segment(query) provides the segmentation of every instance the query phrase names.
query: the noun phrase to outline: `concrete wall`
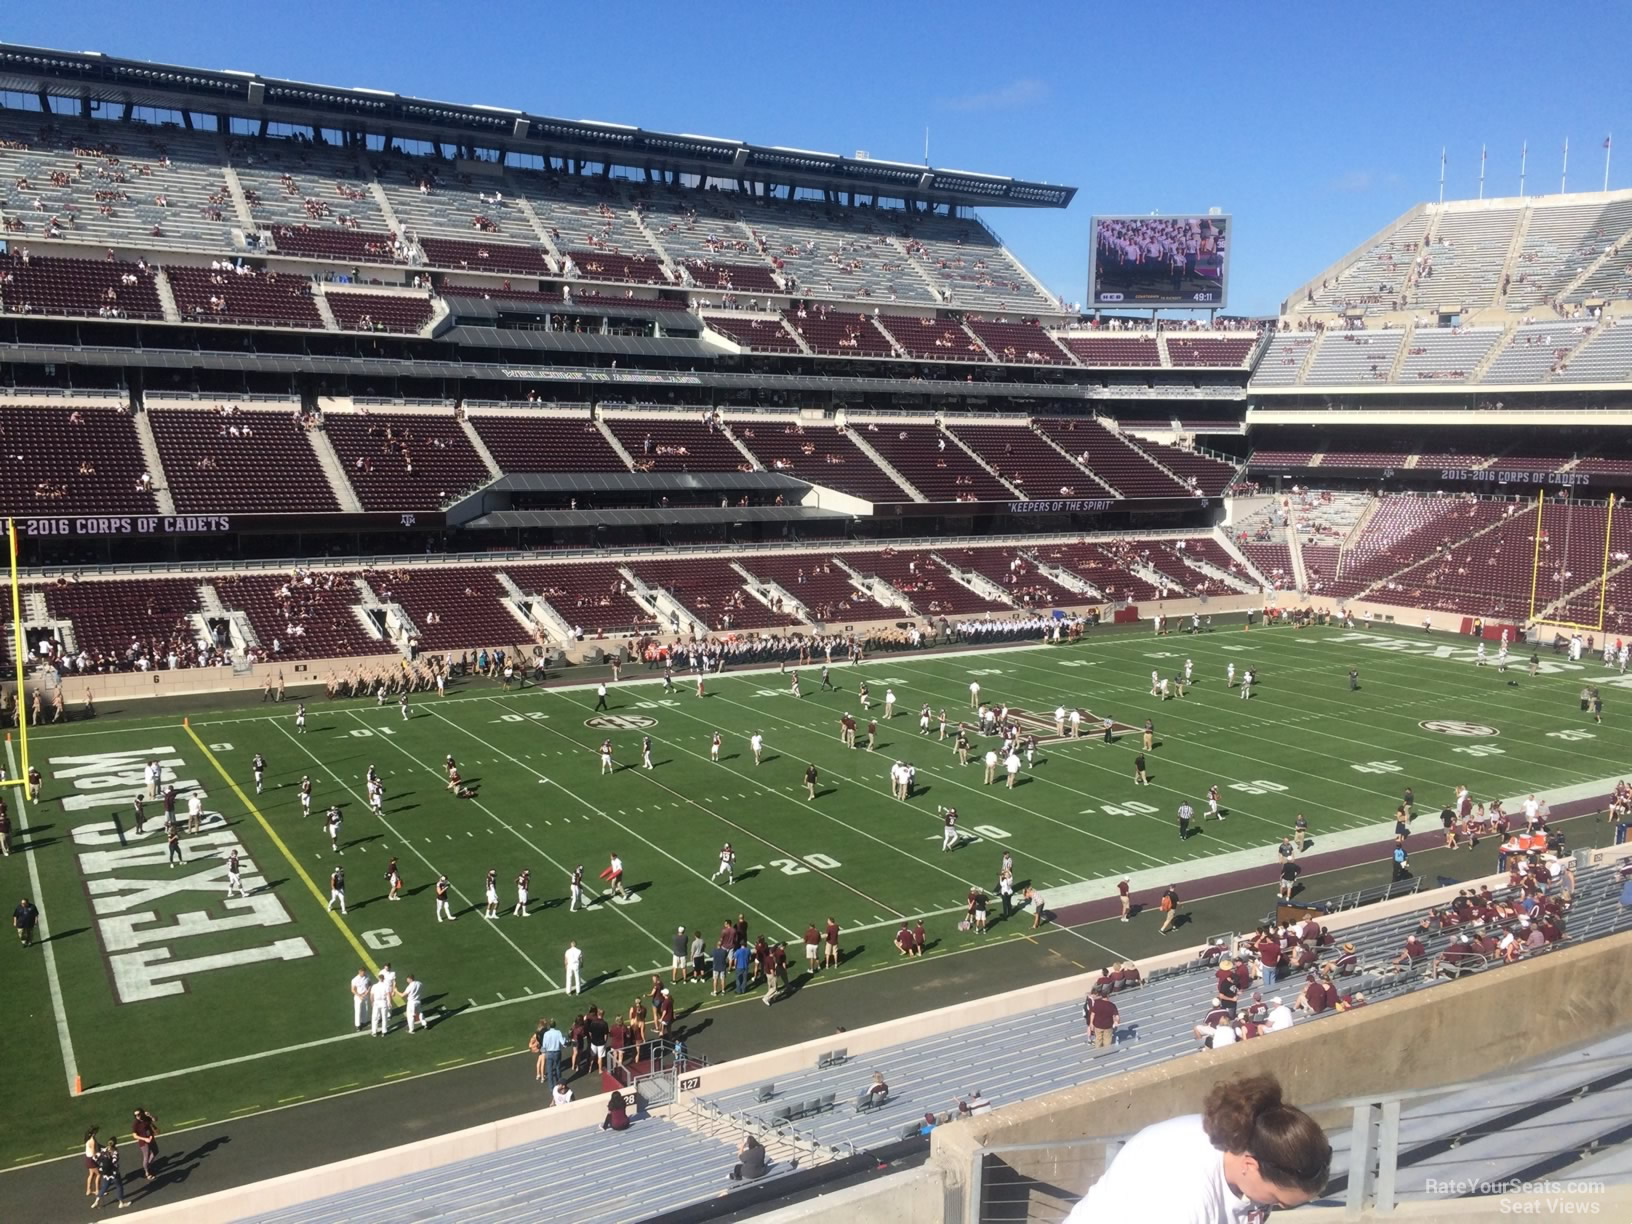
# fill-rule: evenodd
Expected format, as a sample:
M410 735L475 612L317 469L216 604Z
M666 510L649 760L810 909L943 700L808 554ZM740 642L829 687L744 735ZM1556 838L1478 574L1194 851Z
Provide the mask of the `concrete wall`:
M230 692L251 692L260 690L269 674L275 679L281 669L288 689L300 695L324 684L331 671L340 676L359 666L368 672L399 665L403 656L395 652L360 658L285 660L257 665L242 675L235 675L231 667L190 668L97 675L64 675L64 698L71 712L77 710L87 689L98 704L151 697L167 697ZM37 672L29 681L30 693L41 684Z
M983 1117L937 1128L932 1137L932 1160L951 1186L966 1186L974 1153L983 1145L1089 1139L1131 1133L1162 1119L1197 1111L1207 1091L1220 1079L1268 1071L1278 1075L1294 1101L1311 1104L1391 1089L1423 1088L1481 1078L1625 1027L1632 982L1632 933L1624 933L1471 979L1368 1006L1337 1021L1299 1026L1283 1034L1161 1064L1008 1106ZM1091 1165L1077 1165L1073 1190L1081 1194L1098 1174ZM1544 1005L1524 1008L1522 1024L1514 1024L1516 1000L1546 1001Z

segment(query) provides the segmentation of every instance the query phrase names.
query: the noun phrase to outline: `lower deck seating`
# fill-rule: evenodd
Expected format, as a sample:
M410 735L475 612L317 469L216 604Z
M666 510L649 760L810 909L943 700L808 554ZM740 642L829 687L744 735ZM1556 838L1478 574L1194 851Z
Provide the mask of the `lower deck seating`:
M395 653L395 644L366 632L354 611L359 596L350 573L337 570L310 574L225 574L206 579L227 609L244 613L258 637L261 655L269 660L350 657Z
M905 594L919 614L930 616L971 615L986 613L1011 613L1014 605L983 596L958 582L947 569L927 551L886 549L875 552L847 554L842 557L851 567L864 575L876 576Z
M527 594L543 598L568 624L581 629L587 634L616 634L632 630L657 628L656 618L628 594L629 584L615 564L598 562L566 565L506 565L504 573Z
M508 649L533 637L534 633L511 613L508 592L492 569L468 567L403 567L398 569L369 571L364 575L382 602L399 604L410 617L418 634L421 649L436 652L483 646Z
M793 616L770 608L748 594L743 577L723 558L694 558L684 560L631 562L630 569L646 584L666 590L715 632L792 627L801 623Z

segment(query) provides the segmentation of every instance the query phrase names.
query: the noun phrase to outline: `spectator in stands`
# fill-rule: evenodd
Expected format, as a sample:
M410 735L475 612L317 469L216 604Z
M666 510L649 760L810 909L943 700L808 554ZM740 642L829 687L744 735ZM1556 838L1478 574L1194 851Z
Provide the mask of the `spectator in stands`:
M732 1181L750 1181L759 1179L765 1175L767 1168L767 1156L763 1145L751 1134L746 1134L737 1152L738 1162L733 1168L729 1176Z
M881 1105L889 1099L889 1088L881 1072L874 1072L871 1083L858 1095L856 1104L858 1108L863 1108Z
M609 1096L607 1106L607 1115L603 1121L601 1129L623 1130L628 1128L630 1124L627 1102L620 1092L614 1091Z
M1308 1202L1324 1190L1330 1170L1331 1147L1320 1127L1304 1112L1283 1102L1279 1082L1267 1075L1218 1084L1208 1093L1202 1114L1177 1117L1143 1129L1124 1146L1104 1174L1068 1216L1065 1224L1097 1224L1106 1220L1219 1221L1257 1217L1260 1209L1290 1209Z
M1269 1008L1264 1023L1264 1031L1269 1034L1291 1028L1294 1022L1292 1009L1284 1004L1282 997L1277 996L1269 1000Z

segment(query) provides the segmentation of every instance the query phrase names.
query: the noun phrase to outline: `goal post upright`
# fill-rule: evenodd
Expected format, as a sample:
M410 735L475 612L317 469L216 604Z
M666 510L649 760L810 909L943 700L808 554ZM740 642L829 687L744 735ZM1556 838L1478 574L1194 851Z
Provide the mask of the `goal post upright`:
M1609 494L1606 516L1606 526L1601 574L1597 624L1599 633L1604 630L1607 599L1607 592L1611 555L1611 543L1614 513L1617 499L1613 492Z
M1538 492L1536 523L1533 534L1532 582L1531 586L1529 610L1529 618L1533 623L1537 618L1536 597L1539 579L1539 569L1543 528L1543 513L1545 501L1545 490Z
M18 564L19 545L15 520L8 517L6 524L8 540L10 590L13 621L13 643L17 684L16 691L17 726L19 742L20 766L19 777L5 779L5 785L25 785L30 766L28 739L28 707L26 697L26 668L27 656L21 606Z

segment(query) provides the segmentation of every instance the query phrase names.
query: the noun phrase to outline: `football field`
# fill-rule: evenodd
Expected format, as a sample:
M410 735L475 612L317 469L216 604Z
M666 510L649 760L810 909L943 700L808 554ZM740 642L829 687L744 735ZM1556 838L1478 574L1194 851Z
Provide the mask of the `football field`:
M1620 677L1592 658L1577 666L1549 655L1531 679L1525 650L1505 674L1474 665L1466 640L1399 629L1377 633L1279 629L1164 637L1103 631L1075 645L936 655L903 653L831 668L835 691L821 690L819 667L801 671L802 698L776 670L709 677L700 699L690 678L629 671L598 713L593 684L510 692L479 678L412 701L406 721L395 703L314 701L298 734L292 702L161 717L100 719L31 735L32 760L45 774L44 798L19 814L18 853L3 862L12 894L39 902L51 937L32 949L7 948L12 1106L0 1121L0 1169L76 1150L84 1127L146 1106L173 1132L517 1053L540 1015L567 1021L591 1002L621 1011L668 967L677 927L713 943L723 920L745 914L751 933L787 940L796 977L806 926L837 920L845 960L810 984L870 974L877 990L911 995L923 961L902 961L891 940L902 919L925 920L933 959L1026 934L1029 912L979 935L957 929L969 888L993 890L1002 853L1053 908L1104 897L1124 872L1147 897L1170 881L1212 874L1203 860L1235 852L1266 863L1301 811L1313 843L1387 828L1406 785L1431 816L1459 783L1481 800L1538 793L1558 799L1607 793L1629 746ZM974 735L972 764L961 768L937 718L968 719L971 680L984 698L1040 720L1044 741L1014 787L984 785L979 758L993 741ZM387 964L422 981L430 1030L406 1035L399 1009L384 1039L353 1031L349 979ZM168 862L160 804L149 801L145 836L134 833L130 806L153 759L181 794L204 793L203 832L183 838L183 863ZM568 912L568 875L582 863L589 898L615 852L630 895ZM840 743L839 717L855 713L863 680L881 722L873 752ZM687 983L674 988L684 1030L712 1009L760 1002ZM1134 785L1135 730L1102 743L1096 720L1108 716L1127 729L1155 720L1148 785ZM1081 740L1054 740L1052 715L1059 704L1093 712ZM570 939L584 951L584 997L564 996L563 954ZM1191 660L1196 682L1185 697L1152 697L1150 671L1173 678ZM917 766L917 792L905 803L890 796L889 767L899 759ZM431 890L440 873L452 881L454 923L437 922ZM1114 954L1116 928L1051 933ZM940 806L957 807L963 841L943 852ZM1604 723L1578 709L1583 683L1603 686ZM344 864L348 913L328 909L330 872ZM226 899L226 858L237 850L247 897ZM383 813L369 812L364 777L372 765L384 781ZM1249 701L1225 683L1230 664L1259 676ZM443 758L452 754L473 797L446 790ZM497 871L501 917L484 919L484 879ZM532 872L528 916L511 916L520 871ZM340 853L332 852L321 814L341 807ZM738 853L735 882L714 875L725 841ZM396 857L404 884L401 901L387 899L386 864ZM1173 813L1189 800L1199 817L1182 843ZM610 737L618 769L603 777L596 749ZM1227 819L1200 820L1215 784ZM655 769L640 768L641 736L653 737ZM249 762L259 752L268 763L260 794ZM301 815L301 778L313 781L312 813ZM805 797L806 766L819 771L816 800ZM927 701L937 717L923 736L917 710ZM758 766L748 745L755 731L765 738ZM896 717L880 718L891 688Z

